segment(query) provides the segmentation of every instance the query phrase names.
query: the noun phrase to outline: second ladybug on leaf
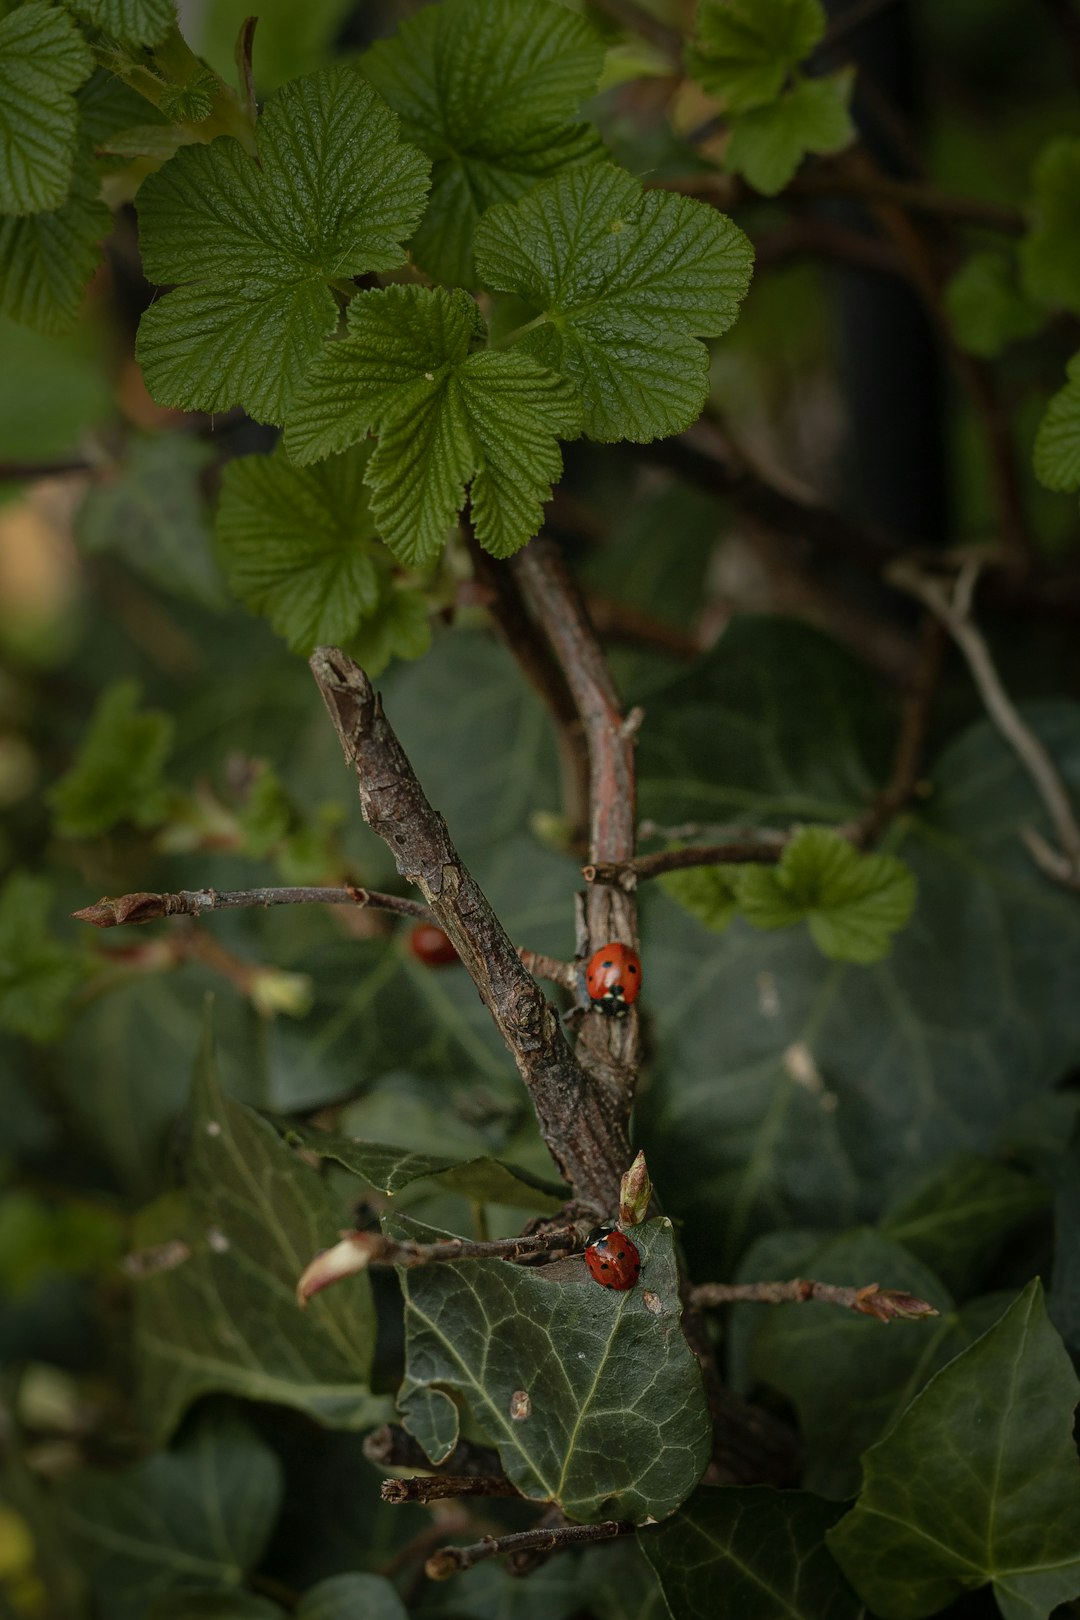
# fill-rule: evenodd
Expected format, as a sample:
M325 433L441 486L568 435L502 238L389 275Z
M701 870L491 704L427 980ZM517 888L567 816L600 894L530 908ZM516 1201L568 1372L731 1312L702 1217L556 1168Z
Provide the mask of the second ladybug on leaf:
M617 942L609 942L596 951L590 959L586 969L586 986L594 1009L611 1017L624 1017L639 995L642 981L641 957L630 947Z

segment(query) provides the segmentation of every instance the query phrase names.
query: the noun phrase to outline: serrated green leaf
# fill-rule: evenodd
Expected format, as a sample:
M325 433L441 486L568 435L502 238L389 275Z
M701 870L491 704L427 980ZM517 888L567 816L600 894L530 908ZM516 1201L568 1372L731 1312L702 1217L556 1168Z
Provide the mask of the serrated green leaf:
M338 319L329 281L398 266L405 257L400 244L416 225L427 189L428 160L398 138L398 119L354 72L338 67L292 82L269 99L256 127L258 163L231 137L181 149L139 192L140 237L146 274L164 283L183 283L150 306L141 323L137 350L152 393L163 403L212 411L240 404L259 421L282 421L299 378Z
M824 36L826 19L820 0L704 0L697 17L697 35L687 55L690 71L706 90L723 98L729 113L740 113L777 99L791 71L810 54Z
M1034 464L1036 475L1047 488L1061 493L1080 489L1080 355L1076 355L1069 364L1067 372L1070 381L1051 400L1039 426L1034 449Z
M348 640L377 608L381 596L375 525L364 484L372 446L358 445L309 469L292 465L281 444L270 454L233 459L225 468L216 529L228 561L228 580L232 589L251 611L264 615L294 651L307 654L316 646Z
M60 1034L70 1013L74 993L85 975L86 967L80 955L50 936L49 917L52 904L52 891L45 881L20 871L9 876L0 893L0 1028L43 1042Z
M89 492L76 517L75 533L78 544L88 554L111 552L122 556L139 576L163 590L211 608L222 608L226 599L219 570L213 552L201 479L214 458L212 450L200 441L170 435L130 441L126 463L112 481L101 480Z
M595 90L603 60L602 42L585 20L546 0L447 0L444 4L428 7L404 23L393 38L380 42L362 59L362 70L402 119L404 134L433 159L431 203L412 244L413 257L436 279L467 287L474 285L473 238L477 222L487 207L522 196L535 183L568 167L598 161L604 154L599 134L591 125L574 121L581 102Z
M825 1546L825 1535L843 1510L806 1492L779 1492L763 1487L700 1490L660 1528L640 1535L640 1544L657 1574L671 1614L682 1620L807 1620L860 1620L864 1610Z
M1063 137L1052 140L1040 150L1033 172L1031 210L1034 223L1019 248L1024 284L1028 294L1046 304L1080 314L1080 139Z
M395 657L413 661L427 653L432 644L431 607L428 596L423 590L399 587L390 589L383 597L373 615L364 622L350 644L352 654L372 678L380 675Z
M660 887L666 894L693 917L713 932L723 932L739 913L734 871L718 866L677 870L663 874L660 879Z
M489 209L476 232L476 261L482 281L493 290L516 293L540 314L518 345L546 365L569 376L584 399L586 434L605 442L626 438L640 443L682 430L697 417L705 401L708 354L699 337L720 335L732 325L750 281L753 251L743 233L726 217L701 202L660 191L643 193L638 181L608 163L564 174L540 184L518 203Z
M76 162L66 199L57 210L18 217L0 217L0 312L49 336L69 331L77 320L86 287L100 260L99 244L111 229L111 214L100 198L100 187L88 157L80 157Z
M385 542L406 564L424 563L438 554L463 505L470 481L477 539L493 554L505 557L525 544L539 530L543 505L563 467L555 436L573 438L580 429L580 409L566 381L520 353L469 352L484 328L476 304L464 293L396 286L356 295L349 308L349 336L326 345L299 390L286 430L286 445L293 459L303 464L358 441L370 430L380 434L366 473L374 519Z
M169 716L154 710L139 712L140 687L133 679L115 683L99 698L74 763L47 794L58 834L63 837L94 837L127 820L138 827L152 827L166 815L169 792L162 773L172 747L173 723Z
M949 1158L924 1175L891 1202L880 1220L882 1236L902 1245L935 1271L961 1299L970 1293L988 1271L1009 1235L1030 1217L1049 1206L1049 1191L1029 1176L988 1159L959 1155Z
M0 19L0 214L26 215L55 209L65 201L71 180L77 139L77 105L72 93L88 78L93 68L91 53L72 19L64 10L33 2Z
M73 8L95 26L122 42L138 46L152 46L160 42L176 20L175 0L69 0Z
M828 1536L828 1546L858 1592L883 1620L918 1620L990 1581L1004 1620L1045 1620L1053 1608L1080 1593L1080 1469L1071 1430L1080 1386L1062 1343L1047 1319L1041 1285L1035 1278L997 1325L933 1379L886 1437L863 1457L863 1488L853 1509Z
M739 909L754 928L779 929L806 919L816 945L831 960L870 964L888 955L893 935L907 924L915 904L915 881L903 863L890 856L860 854L851 843L827 828L801 828L785 848L777 866L744 866L735 879Z
M735 117L723 159L728 170L741 174L758 191L771 197L785 188L807 154L829 155L847 148L857 135L848 110L854 81L854 70L846 69L826 77L801 79L777 100Z
M282 1466L274 1451L242 1420L221 1411L204 1414L173 1450L157 1454L119 1473L82 1473L59 1492L59 1519L85 1562L100 1611L115 1620L144 1620L155 1600L181 1587L239 1588L265 1551L279 1511L284 1489Z
M1015 280L1015 262L1000 252L974 253L948 283L945 290L946 308L957 342L969 352L983 358L995 358L1010 344L1040 332L1045 319L1023 294Z
M147 1276L135 1286L135 1332L140 1376L139 1399L147 1428L159 1441L172 1432L186 1408L206 1392L219 1391L294 1407L329 1426L356 1429L385 1419L388 1404L368 1390L376 1327L367 1277L314 1299L305 1313L295 1303L295 1286L301 1272L317 1251L333 1242L344 1217L324 1183L286 1147L272 1127L253 1110L221 1093L212 1049L207 1040L197 1066L193 1128L185 1175L187 1197L170 1196L140 1214L135 1241L142 1249L177 1240L189 1246L191 1256L173 1268Z
M525 1497L556 1503L577 1520L664 1518L682 1502L700 1478L708 1458L710 1426L697 1365L678 1327L681 1310L671 1222L659 1218L633 1229L642 1262L640 1285L619 1294L591 1284L547 1281L541 1272L497 1261L451 1263L400 1271L406 1302L406 1375L398 1401L406 1423L433 1461L446 1454L456 1437L457 1413L444 1391L451 1388L464 1397L476 1422L498 1448L506 1472ZM412 1235L415 1225L399 1216L387 1221L388 1229ZM645 1304L646 1290L658 1298L659 1311Z

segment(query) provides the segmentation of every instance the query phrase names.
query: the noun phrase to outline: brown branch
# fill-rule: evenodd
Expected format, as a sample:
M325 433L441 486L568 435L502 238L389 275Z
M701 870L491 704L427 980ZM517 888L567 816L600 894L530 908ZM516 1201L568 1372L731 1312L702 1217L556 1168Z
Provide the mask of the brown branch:
M926 1301L900 1290L882 1289L875 1283L860 1287L828 1284L799 1278L784 1282L763 1282L743 1284L704 1283L690 1290L690 1301L699 1308L714 1308L740 1302L776 1304L819 1302L830 1303L874 1318L885 1323L895 1320L918 1320L939 1315L939 1311Z
M378 1232L357 1230L343 1232L338 1243L316 1255L301 1274L296 1287L297 1302L303 1309L313 1296L346 1277L358 1274L372 1266L391 1266L409 1268L449 1261L498 1259L513 1262L528 1257L556 1252L566 1257L584 1248L589 1223L578 1226L530 1233L511 1238L485 1241L456 1238L427 1243L409 1240L398 1240Z
M905 274L902 262L894 247L879 237L839 225L824 219L795 217L765 232L754 235L755 268L757 272L806 257L831 259L877 273L900 276Z
M587 612L598 636L604 639L654 650L664 655L688 662L697 658L703 649L697 637L655 618L631 605L590 591L587 601Z
M578 986L579 969L576 965L519 946L518 955L524 966L531 976L552 982L571 992L575 991Z
M338 904L377 909L430 922L433 916L428 907L417 901L349 885L345 887L276 887L234 891L217 891L210 888L166 894L138 892L115 898L105 898L72 914L74 918L100 928L142 923L175 916L200 916L205 912L230 909L305 904Z
M789 188L789 194L799 196L847 196L895 206L908 213L921 214L958 225L972 225L1018 238L1026 233L1029 221L1023 211L981 199L944 192L928 182L895 178L880 172L860 152L858 165L852 162L852 153L842 160L817 166L798 176Z
M558 1014L526 971L491 906L456 851L443 818L431 807L366 675L350 658L335 649L318 649L310 663L347 760L356 771L363 817L394 853L400 873L417 886L469 972L530 1093L545 1140L562 1175L579 1198L604 1213L616 1208L620 1178L632 1158L628 1137L629 1102L592 1083L567 1044Z
M24 462L20 461L0 462L0 482L28 482L68 475L90 473L98 470L94 462L81 458L68 458L45 462Z
M791 834L779 832L770 840L757 839L706 846L694 846L658 852L621 863L588 864L581 869L586 882L616 885L631 893L638 883L670 871L706 866L734 864L775 864L780 858Z
M453 1498L467 1497L519 1497L521 1493L505 1476L457 1475L442 1474L438 1475L423 1475L407 1479L390 1479L383 1481L380 1490L382 1501L395 1505L415 1503L423 1504Z
M444 1547L435 1552L427 1561L425 1569L429 1579L442 1581L489 1558L541 1549L552 1554L577 1546L598 1543L634 1533L635 1526L621 1521L607 1521L591 1525L566 1525L524 1531L498 1537L486 1536L479 1542L463 1547Z
M441 1465L433 1465L417 1441L398 1424L386 1424L365 1437L362 1449L367 1460L377 1467L389 1468L398 1467L443 1471L456 1475L493 1476L499 1473L501 1466L498 1450L462 1439Z

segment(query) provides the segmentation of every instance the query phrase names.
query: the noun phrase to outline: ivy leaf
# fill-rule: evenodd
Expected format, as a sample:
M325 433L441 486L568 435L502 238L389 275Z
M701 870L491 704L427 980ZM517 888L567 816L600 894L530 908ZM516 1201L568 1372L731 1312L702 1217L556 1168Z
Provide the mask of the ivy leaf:
M1051 490L1065 492L1080 489L1080 353L1069 362L1067 369L1068 383L1051 400L1044 415L1036 437L1034 455L1035 472L1041 483Z
M779 1491L760 1486L744 1488L702 1489L660 1527L640 1536L640 1545L657 1574L671 1614L682 1620L774 1620L782 1614L786 1620L859 1620L864 1611L825 1545L825 1535L843 1511L840 1507L802 1491Z
M829 1548L860 1595L883 1620L918 1620L990 1581L1004 1620L1045 1620L1052 1609L1080 1593L1080 1469L1071 1430L1080 1387L1063 1344L1047 1319L1040 1280L1033 1280L997 1325L931 1380L886 1437L863 1457L863 1488L853 1509L828 1536Z
M737 893L740 910L754 928L778 929L806 919L817 947L832 960L866 964L881 960L891 949L892 936L907 924L915 904L915 881L903 863L890 856L860 854L846 839L823 827L801 828L785 848L777 867L745 866L738 873Z
M50 935L48 924L52 898L50 887L44 880L17 871L9 877L0 892L0 1028L41 1042L61 1034L70 1011L73 995L86 973L83 958Z
M345 641L355 634L361 621L374 612L380 600L380 575L375 525L363 483L372 448L361 444L310 469L293 466L280 443L272 454L237 458L225 467L216 530L227 557L229 586L251 611L267 617L292 650L307 655L315 646Z
M402 561L415 565L436 557L460 511L470 482L474 522L479 541L496 556L510 556L540 529L542 507L563 467L555 436L574 438L580 429L580 410L568 383L521 353L469 352L484 328L475 302L464 293L396 286L358 294L349 307L349 336L325 346L300 389L285 432L288 452L301 465L354 443L371 430L381 439L366 468L372 512L381 536Z
M436 279L466 287L474 284L473 237L477 221L488 206L522 196L535 182L570 166L597 161L604 154L599 134L591 125L574 120L581 101L594 92L604 62L601 41L585 20L546 0L448 0L444 5L430 6L402 25L393 38L377 43L362 60L362 71L402 119L404 135L433 159L431 203L411 246L415 259Z
M0 214L25 215L56 209L66 198L72 176L77 141L77 105L72 93L89 77L94 67L90 52L71 16L63 10L40 2L22 6L0 20Z
M660 876L660 888L674 901L704 926L714 932L723 932L738 914L737 876L733 868L713 866L671 871Z
M321 1581L305 1593L296 1611L297 1620L362 1620L408 1620L406 1609L393 1585L383 1576L367 1573L345 1573Z
M731 326L749 284L753 254L745 235L730 220L702 202L661 191L642 192L639 182L624 171L607 164L569 172L542 183L519 202L490 208L476 231L478 273L489 288L520 295L540 316L518 347L571 378L583 398L585 432L595 440L644 442L685 429L698 415L705 401L708 354L698 337L719 336Z
M699 10L696 39L687 54L689 70L707 91L722 98L729 113L741 113L777 99L793 69L811 53L825 35L826 18L820 0L706 0Z
M429 599L424 591L399 585L386 592L372 616L365 620L349 644L352 654L372 678L380 675L394 658L413 660L423 657L432 645Z
M1080 139L1063 137L1051 141L1041 150L1034 169L1032 202L1033 226L1020 245L1019 253L1025 288L1033 298L1080 315L1080 143Z
M156 1599L185 1586L237 1589L258 1563L268 1543L282 1502L284 1484L281 1463L273 1450L244 1422L221 1411L204 1414L173 1450L156 1454L120 1473L83 1473L60 1492L59 1516L87 1566L98 1607L113 1620L144 1620Z
M81 308L85 289L100 260L99 244L111 229L111 214L100 198L100 187L88 156L78 157L66 198L56 210L20 216L0 216L0 312L47 335L63 334L74 326ZM62 16L60 11L50 11L49 16Z
M854 70L846 69L826 77L801 79L778 100L732 119L732 127L724 158L727 169L742 174L756 190L771 197L785 188L807 154L829 155L840 151L852 143L856 133L848 110L854 81Z
M140 237L146 274L165 283L183 283L150 306L141 323L137 350L151 391L161 403L215 412L239 404L259 421L282 421L296 384L325 336L337 325L337 306L327 282L398 266L405 257L401 244L419 219L427 186L428 160L398 139L398 120L352 70L336 67L290 83L268 100L255 132L258 162L231 137L181 149L139 192Z
M136 1337L140 1374L139 1401L148 1430L159 1441L172 1432L186 1408L205 1393L217 1391L298 1408L322 1423L341 1428L365 1427L386 1417L387 1403L369 1392L376 1320L366 1277L316 1299L305 1314L295 1305L295 1282L312 1255L333 1241L344 1216L324 1184L284 1145L271 1125L248 1107L222 1094L208 1032L197 1067L191 1144L186 1167L187 1199L171 1195L140 1214L135 1239L141 1250L179 1241L190 1255L172 1268L152 1273L136 1284Z
M1034 335L1041 330L1044 320L1040 311L1034 307L1016 283L1014 262L1004 254L988 251L973 254L949 282L945 290L946 309L957 340L966 351L983 358L995 358L1012 343Z
M73 8L93 25L119 40L137 46L152 46L158 44L176 21L176 10L174 0L72 0Z
M159 824L167 812L169 791L162 774L173 742L173 721L160 711L139 711L140 687L134 680L115 682L99 699L82 741L77 760L47 794L58 834L63 837L94 837L125 821L144 828Z

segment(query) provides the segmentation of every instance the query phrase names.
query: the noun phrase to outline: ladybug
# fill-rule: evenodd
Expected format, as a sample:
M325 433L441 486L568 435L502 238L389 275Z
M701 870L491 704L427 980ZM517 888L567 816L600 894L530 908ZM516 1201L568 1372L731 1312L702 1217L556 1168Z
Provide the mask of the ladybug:
M414 927L409 934L408 944L411 952L416 959L428 967L439 967L453 964L459 960L458 954L444 930L433 924L421 923Z
M595 952L589 961L586 971L586 986L595 1010L613 1017L624 1017L639 994L642 980L641 957L630 947L617 942L609 942Z
M595 1229L589 1236L584 1254L585 1264L592 1278L603 1287L623 1292L635 1286L638 1279L641 1265L639 1252L633 1242L615 1225L607 1224Z

